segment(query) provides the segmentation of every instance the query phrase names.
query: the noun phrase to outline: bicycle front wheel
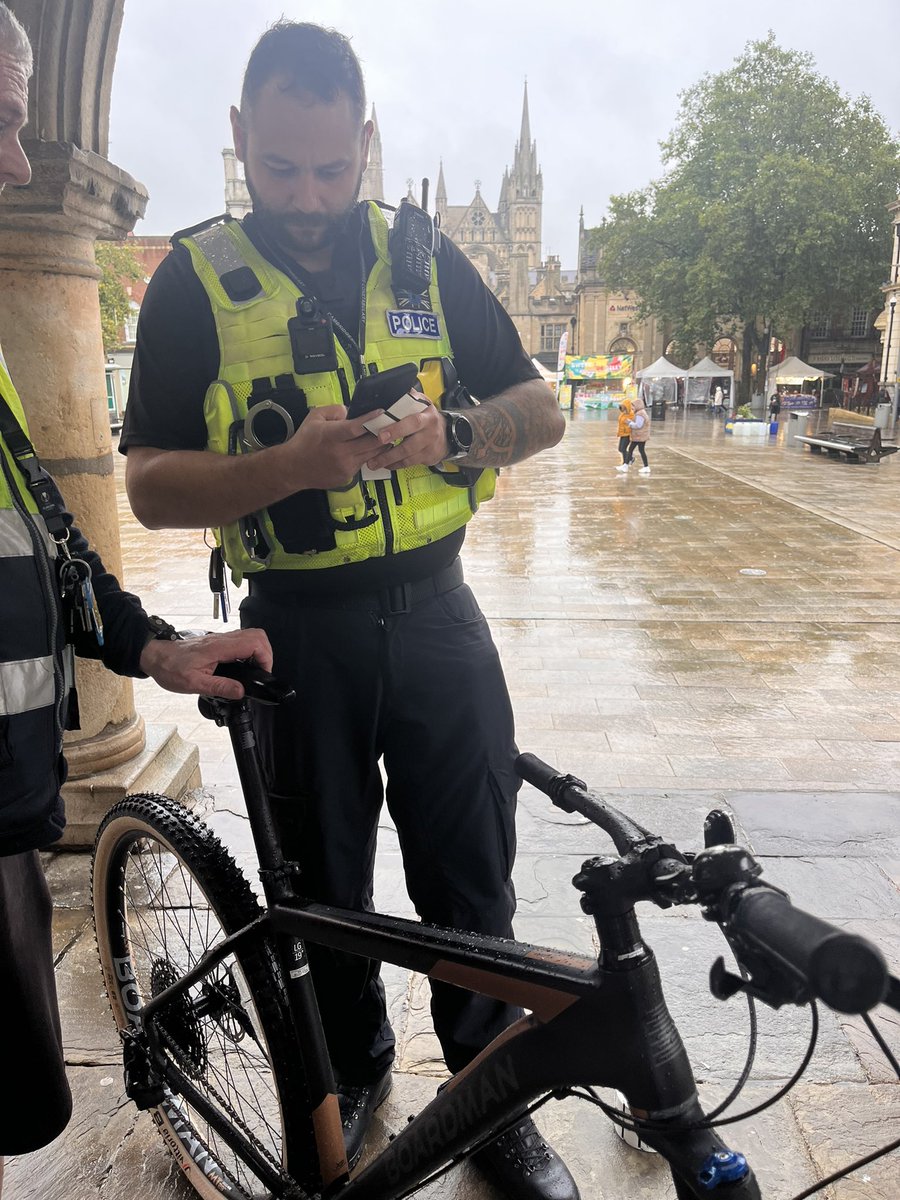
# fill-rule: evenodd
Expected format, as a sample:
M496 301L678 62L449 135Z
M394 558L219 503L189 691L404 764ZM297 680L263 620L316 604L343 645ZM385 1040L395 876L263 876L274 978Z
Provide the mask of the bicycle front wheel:
M254 1200L291 1193L295 1181L311 1193L320 1188L301 1058L294 1038L288 1001L272 943L262 935L228 956L160 1011L153 1022L163 1061L154 1064L157 1074L167 1071L174 1082L151 1114L169 1150L203 1200ZM94 849L92 884L94 916L100 960L113 1015L122 1036L141 1032L143 1005L173 984L224 938L259 918L262 911L243 874L214 834L181 806L164 797L136 795L116 804L101 822ZM197 1109L198 1097L213 1107L213 1116L205 1116Z

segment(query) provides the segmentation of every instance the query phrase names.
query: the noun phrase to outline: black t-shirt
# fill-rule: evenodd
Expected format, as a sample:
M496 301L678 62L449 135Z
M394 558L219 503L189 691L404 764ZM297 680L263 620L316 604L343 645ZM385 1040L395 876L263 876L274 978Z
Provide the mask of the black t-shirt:
M219 373L219 349L212 309L185 247L177 245L154 273L141 308L129 396L120 444L123 454L132 446L200 450L208 443L202 405L207 389ZM472 263L444 236L435 259L445 321L459 378L476 398L487 399L512 385L539 377L508 314L484 284ZM332 268L312 275L271 249L251 214L242 222L245 231L270 261L300 282L305 294L313 294L354 339L359 336L363 276L375 260L362 206L343 240L336 245ZM276 575L289 575L291 586L304 591L369 590L425 578L455 559L464 538L464 528L434 544L400 554L319 570L265 573L273 582Z

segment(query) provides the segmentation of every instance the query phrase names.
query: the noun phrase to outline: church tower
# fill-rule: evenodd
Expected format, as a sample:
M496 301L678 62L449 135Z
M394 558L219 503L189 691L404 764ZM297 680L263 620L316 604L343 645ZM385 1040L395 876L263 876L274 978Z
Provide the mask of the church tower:
M375 110L374 102L372 106L371 118L374 128L369 147L368 164L363 174L359 196L359 200L384 200L384 189L382 143Z
M542 174L537 160L536 143L531 140L527 85L527 80L525 84L520 136L516 145L512 169L504 173L501 197L500 211L503 215L511 250L517 249L526 251L529 268L538 268L541 263L542 193Z
M443 165L442 160L440 162L438 180L434 200L435 214L439 216L441 225L446 225L448 202L447 193L443 170Z

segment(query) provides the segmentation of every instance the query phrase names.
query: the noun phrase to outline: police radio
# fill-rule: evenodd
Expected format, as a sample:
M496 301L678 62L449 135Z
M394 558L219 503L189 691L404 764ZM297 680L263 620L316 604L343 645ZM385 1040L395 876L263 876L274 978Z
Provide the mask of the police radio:
M427 213L404 198L395 216L389 244L392 263L392 286L395 293L407 292L414 296L427 295L431 282L434 247L434 228L432 220Z

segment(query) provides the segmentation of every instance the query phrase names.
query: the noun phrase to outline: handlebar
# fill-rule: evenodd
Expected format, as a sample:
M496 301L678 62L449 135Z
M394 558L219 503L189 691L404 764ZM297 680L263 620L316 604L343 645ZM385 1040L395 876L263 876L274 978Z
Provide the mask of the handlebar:
M649 899L665 907L672 903L700 903L706 918L719 922L751 977L747 982L718 972L718 995L724 997L741 987L776 1007L786 1002L803 1003L814 996L841 1013L862 1013L884 1001L895 1008L900 986L890 975L883 956L877 947L792 905L787 894L758 879L762 868L746 850L733 844L712 845L695 856L682 853L588 791L584 783L570 775L563 775L534 755L522 753L515 762L517 773L566 811L581 813L611 836L621 857L611 871L605 866L610 860L589 860L574 881L586 894L581 906L591 913L616 911L609 898L626 900ZM605 906L601 909L594 901L601 895Z
M579 812L610 835L619 853L623 854L643 843L653 835L630 818L591 793L584 782L570 775L562 775L555 769L533 754L523 753L518 756L515 762L515 769L521 778L549 797L554 805L567 812Z

